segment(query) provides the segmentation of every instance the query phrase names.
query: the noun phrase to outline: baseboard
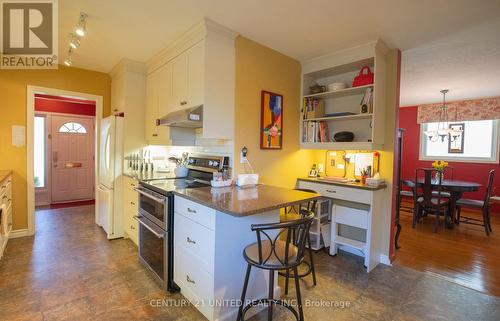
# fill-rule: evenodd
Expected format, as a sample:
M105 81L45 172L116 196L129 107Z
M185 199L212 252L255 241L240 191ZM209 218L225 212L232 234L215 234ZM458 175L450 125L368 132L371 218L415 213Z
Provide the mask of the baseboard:
M12 230L9 235L9 239L17 238L22 237L30 236L29 230L27 229L20 229L18 230Z
M385 265L392 266L391 261L389 257L389 256L382 254L380 256L380 263L384 264Z

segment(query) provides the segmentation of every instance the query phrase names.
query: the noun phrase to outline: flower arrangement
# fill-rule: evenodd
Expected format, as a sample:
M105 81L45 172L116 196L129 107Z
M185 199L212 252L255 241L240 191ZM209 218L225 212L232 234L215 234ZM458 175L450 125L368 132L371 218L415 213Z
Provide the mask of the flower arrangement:
M178 167L187 166L188 162L188 155L190 155L186 152L184 152L181 157L170 157L167 159L171 162L175 163Z
M446 167L448 166L448 162L439 160L439 161L437 160L432 163L432 167L436 170L443 172Z

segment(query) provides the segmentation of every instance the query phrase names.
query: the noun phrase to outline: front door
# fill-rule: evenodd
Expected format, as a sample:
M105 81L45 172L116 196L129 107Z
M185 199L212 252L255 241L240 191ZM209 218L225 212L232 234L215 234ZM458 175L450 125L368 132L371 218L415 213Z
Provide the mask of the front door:
M94 171L94 117L88 117L69 115L52 115L51 138L51 152L50 156L52 167L51 183L52 199L52 203L94 199Z

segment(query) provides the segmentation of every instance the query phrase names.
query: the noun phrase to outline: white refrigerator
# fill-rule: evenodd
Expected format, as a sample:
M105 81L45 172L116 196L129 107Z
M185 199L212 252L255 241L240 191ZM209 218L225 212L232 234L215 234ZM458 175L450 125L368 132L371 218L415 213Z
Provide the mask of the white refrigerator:
M121 185L118 180L121 178L123 163L123 118L119 116L110 116L101 120L100 129L99 168L99 181L97 197L96 216L96 223L103 228L107 235L107 239L123 238L122 205L122 190Z

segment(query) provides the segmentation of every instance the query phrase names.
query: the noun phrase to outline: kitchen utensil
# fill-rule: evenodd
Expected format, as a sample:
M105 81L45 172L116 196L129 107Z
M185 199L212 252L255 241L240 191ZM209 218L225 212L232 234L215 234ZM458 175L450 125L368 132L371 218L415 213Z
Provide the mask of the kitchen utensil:
M326 91L326 87L318 84L317 84L313 86L310 86L310 94L316 94L321 93Z
M365 85L373 84L374 80L374 76L369 66L364 66L360 71L358 75L354 78L353 82L352 87L364 86Z
M343 132L339 132L334 135L334 140L337 142L352 142L354 138L354 134L352 132L346 131L341 131Z

